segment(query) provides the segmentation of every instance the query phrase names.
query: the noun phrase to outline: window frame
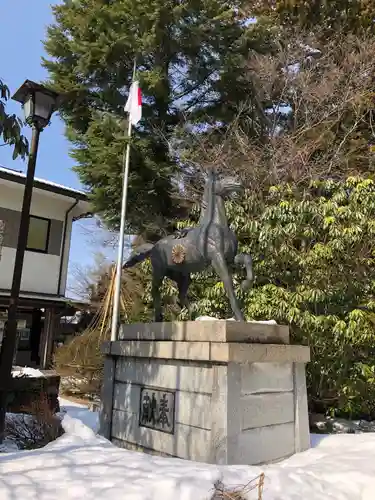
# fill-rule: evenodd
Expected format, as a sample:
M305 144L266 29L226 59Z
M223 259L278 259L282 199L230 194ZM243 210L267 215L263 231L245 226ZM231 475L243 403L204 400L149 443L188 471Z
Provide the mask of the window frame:
M44 217L42 217L29 214L29 225L28 234L27 238L28 238L30 229L30 225L31 219L36 219L45 221L48 223L47 230L46 240L44 249L39 249L31 247L29 247L27 243L26 246L26 251L29 251L37 253L48 254L49 243L50 239L51 221L52 220Z

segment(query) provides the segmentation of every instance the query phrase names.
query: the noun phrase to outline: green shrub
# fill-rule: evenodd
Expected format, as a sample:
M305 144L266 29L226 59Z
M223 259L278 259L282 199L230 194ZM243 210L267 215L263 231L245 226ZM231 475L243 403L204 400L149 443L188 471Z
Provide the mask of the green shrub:
M242 278L238 274L234 279L237 292L242 299L247 319L261 320L273 319L282 324L290 324L292 341L309 345L312 353L312 360L307 369L310 410L352 417L375 417L375 238L375 183L372 179L349 178L345 182L315 181L304 189L295 189L287 184L273 187L262 197L248 193L241 202L228 202L227 211L232 227L239 237L240 251L250 253L253 257L256 278L253 289L244 296L238 288ZM211 272L194 279L190 295L196 312L230 318L231 312L222 284ZM191 225L191 221L184 221L181 225Z

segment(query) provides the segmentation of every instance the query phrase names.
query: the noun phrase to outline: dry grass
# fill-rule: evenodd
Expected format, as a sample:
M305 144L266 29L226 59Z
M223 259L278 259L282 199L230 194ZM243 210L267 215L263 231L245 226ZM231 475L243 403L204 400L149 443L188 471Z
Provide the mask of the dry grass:
M65 394L77 395L94 398L99 396L102 384L104 359L100 349L103 342L110 339L111 314L113 306L114 285L115 279L115 270L113 266L102 267L95 270L87 278L82 273L81 280L82 289L86 288L90 298L90 309L95 312L89 325L81 334L74 336L63 345L56 349L54 360L54 368L63 379L62 390ZM122 273L122 285L120 299L120 305L122 317L129 318L131 314L141 308L141 299L143 292L143 288L138 271Z
M263 496L263 491L265 476L263 472L259 476L249 482L247 485L234 488L227 489L221 481L217 481L214 486L214 493L210 500L246 500L248 493L256 490L258 500L262 500Z
M6 417L6 432L5 430L6 439L16 444L18 448L24 450L41 448L60 437L63 433L60 418L52 412L46 395L42 393L38 401L34 401L31 406L22 408L22 413L9 413Z

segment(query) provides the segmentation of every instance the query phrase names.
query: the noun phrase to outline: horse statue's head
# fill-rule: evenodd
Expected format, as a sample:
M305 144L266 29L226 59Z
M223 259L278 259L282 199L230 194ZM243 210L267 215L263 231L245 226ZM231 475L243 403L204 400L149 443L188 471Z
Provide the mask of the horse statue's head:
M222 197L224 199L230 198L243 192L244 190L243 184L239 178L234 176L225 176L219 175L215 169L209 169L207 177L207 181L214 184L214 189L215 195Z
M236 196L239 194L243 193L244 189L243 185L241 181L238 177L230 176L220 177L216 182L215 187L215 193L225 199Z

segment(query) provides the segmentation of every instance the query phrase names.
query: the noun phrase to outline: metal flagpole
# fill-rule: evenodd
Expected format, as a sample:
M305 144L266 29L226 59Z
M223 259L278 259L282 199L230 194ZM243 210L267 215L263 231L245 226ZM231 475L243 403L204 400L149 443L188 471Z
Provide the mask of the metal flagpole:
M128 122L128 131L127 135L128 141L123 159L124 170L123 173L122 200L121 209L120 230L118 248L118 255L117 260L115 281L111 328L111 341L117 340L117 335L119 319L119 312L121 289L121 282L123 261L125 232L126 212L127 199L128 181L130 157L130 141L132 129L131 117L129 113ZM133 83L135 79L136 69L136 59L134 59L132 82Z

